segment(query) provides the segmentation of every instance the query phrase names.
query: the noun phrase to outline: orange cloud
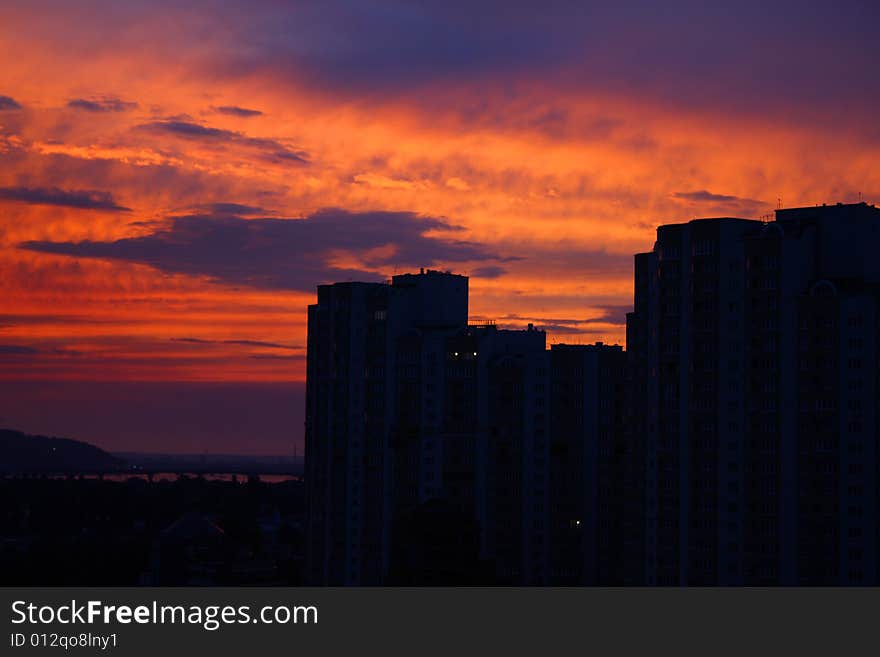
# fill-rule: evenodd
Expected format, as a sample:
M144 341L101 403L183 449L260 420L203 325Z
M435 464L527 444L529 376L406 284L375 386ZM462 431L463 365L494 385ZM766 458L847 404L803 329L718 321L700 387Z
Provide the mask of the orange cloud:
M782 201L786 206L865 197L880 202L879 143L844 121L823 127L754 113L732 115L712 107L677 108L646 93L555 83L527 73L514 80L426 80L415 94L368 95L281 79L271 68L212 74L216 46L234 26L220 21L204 44L184 42L185 31L204 24L198 13L180 9L173 26L156 13L100 41L84 35L48 40L62 29L62 17L49 17L44 24L0 8L0 91L18 105L0 113L0 188L103 192L129 213L0 196L0 343L19 348L0 355L0 377L141 380L302 380L305 371L301 359L243 342L304 343L306 307L312 295L212 281L207 274L162 271L159 267L26 251L22 242L103 242L148 236L197 205L234 203L263 209L262 216L305 217L330 206L354 213L385 211L439 217L463 229L455 237L507 258L490 270L478 260L460 262L460 268L476 273L471 283L473 313L519 326L527 322L548 326L551 340L624 340L624 326L603 314L602 308L624 306L631 300L630 255L651 248L656 224L714 215L758 216ZM328 255L329 266L375 271L373 263L393 258L394 246L373 244L361 251L343 248ZM75 99L107 105L107 99L125 99L122 110L93 111ZM174 341L181 337L196 337L205 343Z

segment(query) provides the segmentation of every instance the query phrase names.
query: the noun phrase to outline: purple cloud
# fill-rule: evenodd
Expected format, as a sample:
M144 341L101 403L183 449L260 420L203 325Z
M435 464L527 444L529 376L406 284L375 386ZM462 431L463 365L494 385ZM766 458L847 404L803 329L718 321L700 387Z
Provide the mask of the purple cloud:
M65 190L55 187L50 188L0 187L0 199L40 205L49 205L82 209L130 212L130 208L119 205L110 193L93 190Z
M728 204L743 205L765 205L765 202L760 200L722 194L713 193L706 190L700 190L689 192L673 192L672 197L676 199L700 203Z
M303 346L293 345L287 345L278 343L255 340L244 339L238 340L217 340L187 337L181 338L171 338L172 341L181 342L185 342L197 344L227 344L281 349L290 350L302 350Z
M181 120L166 120L152 122L138 126L138 129L156 134L164 134L186 139L221 145L226 144L242 146L256 150L268 159L283 160L301 164L308 164L307 153L301 150L292 150L277 140L272 139L251 137L239 132L211 127Z
M105 242L63 242L33 241L20 244L22 248L40 252L143 263L164 271L207 276L224 283L271 289L313 290L317 283L350 280L380 281L385 277L374 272L396 268L413 268L476 261L506 260L482 244L454 239L459 228L440 219L407 212L350 212L338 209L325 209L302 219L257 218L247 219L236 216L194 215L170 217L168 226L148 235ZM364 268L345 268L332 264L334 254L349 253L363 262Z
M22 109L22 106L16 101L12 98L8 96L0 95L0 111L13 110L17 110Z
M96 113L117 112L122 112L139 107L137 103L123 101L117 98L103 97L104 98L82 99L73 99L67 102L67 106L74 109L78 109Z
M262 111L234 106L219 106L214 108L213 108L216 112L227 115L243 118L249 118L262 115Z

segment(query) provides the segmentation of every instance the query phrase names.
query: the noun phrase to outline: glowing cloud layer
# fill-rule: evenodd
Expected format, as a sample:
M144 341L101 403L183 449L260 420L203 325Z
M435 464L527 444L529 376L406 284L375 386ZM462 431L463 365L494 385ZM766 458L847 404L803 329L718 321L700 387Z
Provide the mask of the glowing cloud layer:
M867 3L776 7L754 2L723 11L695 2L587 10L582 3L550 2L531 10L484 4L388 2L380 3L225 3L223 7L158 2L105 3L11 2L0 7L0 295L0 378L12 381L302 381L306 308L319 281L377 279L420 266L440 266L471 274L472 313L512 327L544 325L553 341L624 341L624 314L631 299L631 255L651 248L656 224L714 215L758 217L777 206L880 198L877 61L877 9Z

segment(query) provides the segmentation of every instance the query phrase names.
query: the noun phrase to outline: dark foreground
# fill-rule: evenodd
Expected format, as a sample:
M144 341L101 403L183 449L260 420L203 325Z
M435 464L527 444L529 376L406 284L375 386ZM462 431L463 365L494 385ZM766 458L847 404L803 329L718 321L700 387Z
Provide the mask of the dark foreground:
M299 585L303 549L302 522L304 505L302 483L295 480L267 484L254 477L245 481L217 481L186 477L173 481L146 481L142 479L119 481L79 478L0 478L0 582L7 586L245 585Z

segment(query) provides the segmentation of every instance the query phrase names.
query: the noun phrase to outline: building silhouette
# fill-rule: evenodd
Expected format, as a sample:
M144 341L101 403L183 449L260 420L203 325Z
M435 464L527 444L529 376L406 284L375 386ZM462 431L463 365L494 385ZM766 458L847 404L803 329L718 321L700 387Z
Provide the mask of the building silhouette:
M432 271L394 277L391 283L342 283L318 286L318 303L309 307L305 442L308 508L307 577L317 583L342 585L383 583L389 570L392 517L401 507L401 494L393 495L405 478L402 467L392 467L392 443L402 458L409 458L403 433L417 407L406 395L408 376L416 370L406 337L424 330L439 347L444 336L467 324L467 277ZM432 487L427 479L420 494L426 496Z
M627 323L632 435L640 453L634 468L643 472L644 508L631 511L644 519L644 582L652 585L857 585L877 582L877 373L880 210L862 203L779 210L771 223L733 219L706 219L659 227L653 252L636 255L634 308Z
M546 349L546 333L531 326L524 330L503 330L491 323L467 323L467 278L437 270L394 276L389 284L340 283L318 287L318 303L309 308L306 435L306 476L308 495L307 574L314 584L438 583L438 572L450 573L448 583L546 584L596 582L600 561L598 516L591 509L616 498L598 490L599 482L575 465L586 463L612 485L607 466L620 425L624 364L622 348L602 345ZM450 528L454 517L463 536L473 529L474 540L431 541L449 547L424 553L430 518ZM551 393L557 386L555 372L564 375L565 423L552 422ZM566 438L555 440L553 431L566 432ZM474 553L465 559L466 545L473 545Z
M387 283L340 283L318 287L318 303L309 308L306 441L307 523L307 580L315 584L734 585L866 585L878 583L880 464L877 448L880 357L880 209L863 203L778 210L773 222L721 217L659 227L653 251L635 255L633 311L627 315L627 351L608 345L547 345L540 329L503 330L490 323L468 324L467 277L431 270L397 276Z
M550 406L549 495L548 537L550 548L548 561L551 571L542 583L552 585L614 584L625 579L627 553L624 546L634 537L624 523L624 508L628 498L626 465L630 450L624 434L625 370L625 354L620 346L596 345L553 345L549 353L551 392Z

